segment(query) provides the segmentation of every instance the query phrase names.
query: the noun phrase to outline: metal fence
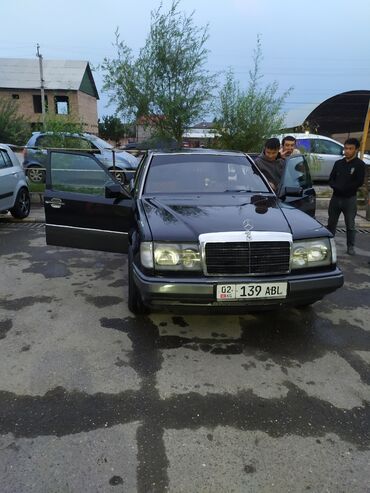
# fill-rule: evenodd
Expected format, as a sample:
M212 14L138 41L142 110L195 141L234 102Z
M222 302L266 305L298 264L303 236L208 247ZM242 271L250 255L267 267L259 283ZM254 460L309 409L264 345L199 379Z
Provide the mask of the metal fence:
M16 153L22 153L25 157L26 150L38 151L42 152L53 151L78 152L96 155L97 159L99 160L98 154L101 154L101 150L97 149L93 149L65 147L51 147L29 146L22 146L11 144L6 144ZM123 151L136 157L140 160L146 155L147 150L129 149L127 150L115 147L117 148L105 148L104 150L112 153L112 167L108 170L118 178L122 175L122 171L125 171L125 169L117 168L116 161L116 154L123 152ZM37 166L37 169L41 171L46 172L46 168L40 163L40 165L35 165L33 169ZM27 169L24 169L30 181L34 181L30 177ZM31 170L32 164L30 168Z

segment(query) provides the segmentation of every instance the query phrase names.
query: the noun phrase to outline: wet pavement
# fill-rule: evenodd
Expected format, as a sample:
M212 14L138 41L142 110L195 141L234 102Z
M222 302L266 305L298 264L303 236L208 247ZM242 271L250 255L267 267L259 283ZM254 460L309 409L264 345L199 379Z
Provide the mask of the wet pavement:
M339 263L345 274L345 287L305 310L289 309L272 312L237 315L197 315L160 312L136 318L127 309L126 255L45 246L43 223L17 223L0 221L0 475L1 493L98 492L262 492L367 492L370 484L370 322L369 309L370 265L369 232L358 233L356 257L345 255L345 236L340 231L337 236Z

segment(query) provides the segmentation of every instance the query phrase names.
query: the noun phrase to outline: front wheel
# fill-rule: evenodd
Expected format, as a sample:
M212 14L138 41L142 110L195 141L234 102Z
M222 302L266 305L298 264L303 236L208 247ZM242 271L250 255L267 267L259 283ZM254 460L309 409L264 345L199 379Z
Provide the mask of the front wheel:
M27 168L26 173L29 180L34 183L44 183L45 181L45 170L39 167L35 166L30 166L32 167Z
M28 216L30 212L30 196L28 190L25 188L21 188L18 192L13 208L10 209L10 212L13 217L18 219L22 219Z
M148 309L144 304L142 300L141 294L137 287L133 278L133 256L131 248L128 254L128 307L131 312L138 315L141 314L148 313Z
M124 184L125 184L125 176L124 172L116 168L110 168L109 170L112 175L116 178L119 183Z

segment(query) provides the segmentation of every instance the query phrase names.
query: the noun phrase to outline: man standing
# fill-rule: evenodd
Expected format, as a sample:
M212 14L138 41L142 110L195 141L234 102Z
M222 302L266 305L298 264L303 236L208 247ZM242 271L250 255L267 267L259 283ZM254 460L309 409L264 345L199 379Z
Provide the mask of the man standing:
M333 194L329 204L328 214L329 214L327 227L332 234L335 235L337 225L340 214L343 213L346 227L347 243L347 253L350 255L355 255L354 245L355 241L355 218L357 211L357 192L364 182L365 172L365 163L357 157L360 146L359 141L355 138L348 138L344 144L344 158L336 161L329 178L329 185L333 190Z
M289 136L285 136L282 140L282 145L280 149L280 156L282 159L286 159L293 155L295 155L300 154L299 150L295 148L296 144L296 140L294 136L288 135Z
M269 138L265 143L263 151L255 160L256 164L260 170L265 176L271 187L276 191L278 187L283 173L284 167L284 161L278 157L280 145L279 139L275 138Z

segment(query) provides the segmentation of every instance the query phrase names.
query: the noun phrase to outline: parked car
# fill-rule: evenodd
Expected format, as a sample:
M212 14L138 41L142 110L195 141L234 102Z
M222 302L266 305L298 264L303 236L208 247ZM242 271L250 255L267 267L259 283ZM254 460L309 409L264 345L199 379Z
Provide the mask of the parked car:
M128 253L128 306L133 313L142 313L147 307L179 305L231 308L239 307L246 311L258 308L275 308L285 305L301 306L311 304L343 285L343 276L336 264L335 244L331 233L313 218L290 205L295 201L302 199L302 189L290 186L291 182L282 183L279 199L274 193L252 159L242 153L211 150L187 150L172 152L149 152L139 166L134 180L124 186L116 181L93 155L62 151L49 151L45 194L46 238L47 244L107 251ZM291 160L286 164L296 170L296 162Z
M30 211L30 196L26 177L18 159L8 145L0 144L0 212L5 214L8 210L16 219L22 219L28 216Z
M134 149L138 150L161 149L175 149L179 148L178 142L174 138L156 137L151 138L140 142L131 142L121 147L127 150L134 150Z
M42 184L45 180L45 172L47 153L47 148L61 148L83 150L89 151L95 154L96 156L109 171L115 172L117 179L122 180L122 171L133 174L137 167L139 161L136 157L125 151L116 151L111 144L92 134L85 133L81 134L60 133L46 132L34 132L24 148L24 156L23 167L30 181Z
M332 169L335 162L343 157L343 153L344 145L328 137L320 135L300 133L294 133L292 134L285 134L277 135L280 141L287 135L291 135L296 138L296 148L298 149L306 156L313 180L318 181L328 181ZM365 164L370 165L370 156L365 153L364 158Z

